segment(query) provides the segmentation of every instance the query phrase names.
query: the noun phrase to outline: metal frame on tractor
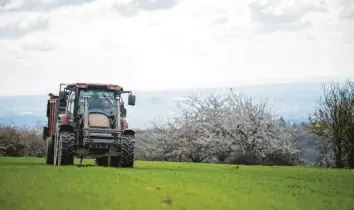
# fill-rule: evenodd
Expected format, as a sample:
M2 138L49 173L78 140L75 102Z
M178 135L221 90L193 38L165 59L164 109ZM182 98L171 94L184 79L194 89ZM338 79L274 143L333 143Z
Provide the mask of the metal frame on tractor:
M47 101L47 111L48 125L43 128L43 139L47 141L46 164L55 165L74 165L74 157L78 157L82 159L88 156L96 159L96 163L102 166L125 167L133 167L134 163L135 147L135 131L128 128L126 117L127 112L121 95L128 92L128 105L135 106L135 95L130 91L124 91L123 88L117 85L86 83L77 83L73 84L60 84L58 97L51 94L51 98ZM114 91L117 105L116 107L115 120L113 123L114 127L106 128L94 128L89 126L88 98L85 98L83 104L80 100L80 89L98 89L110 91ZM80 110L79 110L79 103L81 103Z

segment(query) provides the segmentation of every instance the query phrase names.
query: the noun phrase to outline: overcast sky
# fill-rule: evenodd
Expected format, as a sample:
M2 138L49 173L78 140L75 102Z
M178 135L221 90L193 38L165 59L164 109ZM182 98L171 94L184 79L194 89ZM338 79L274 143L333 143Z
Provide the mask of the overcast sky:
M0 0L0 95L39 94L57 90L60 82L74 82L79 81L117 83L136 90L150 90L198 87L233 86L243 84L254 84L287 80L313 80L317 78L354 76L354 0L170 0Z

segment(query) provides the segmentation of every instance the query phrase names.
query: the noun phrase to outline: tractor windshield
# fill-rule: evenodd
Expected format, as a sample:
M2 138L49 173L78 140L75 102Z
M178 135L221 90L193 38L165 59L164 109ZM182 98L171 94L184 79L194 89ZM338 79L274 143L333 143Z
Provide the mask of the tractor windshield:
M80 92L80 100L85 98L86 97L88 98L89 110L89 112L94 111L101 111L107 114L111 113L111 112L116 106L115 93L113 90L101 89L81 89Z

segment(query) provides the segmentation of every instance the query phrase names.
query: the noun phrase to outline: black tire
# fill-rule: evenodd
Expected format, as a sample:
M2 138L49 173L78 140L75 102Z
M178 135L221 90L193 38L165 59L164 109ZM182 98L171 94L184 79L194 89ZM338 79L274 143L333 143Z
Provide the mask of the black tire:
M99 158L96 158L95 163L96 161L96 165L106 167L108 166L108 157L103 157Z
M71 132L60 132L59 137L60 142L62 142L61 155L62 156L58 158L61 158L61 165L73 165L74 163L74 158L75 140L75 134Z
M122 150L121 148L122 153L120 157L120 167L125 168L132 168L134 167L135 153L135 137L130 135L124 135L122 139Z
M52 138L50 137L48 137L46 143L47 141L47 146L45 156L45 164L49 165L53 165L54 163L54 142Z

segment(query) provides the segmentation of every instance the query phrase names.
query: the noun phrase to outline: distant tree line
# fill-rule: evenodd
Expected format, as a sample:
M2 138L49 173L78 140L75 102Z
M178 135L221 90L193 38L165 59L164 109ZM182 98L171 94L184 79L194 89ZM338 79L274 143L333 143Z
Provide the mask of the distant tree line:
M179 104L177 115L162 123L153 123L151 127L141 134L137 134L136 159L143 160L176 161L207 162L241 164L274 165L312 165L341 168L346 167L354 168L354 82L348 79L343 83L337 82L323 88L323 94L319 99L317 106L309 117L309 122L298 124L286 124L284 119L280 116L276 116L265 100L257 102L252 98L237 93L231 89L227 95L210 94L206 95L189 95L186 100ZM0 125L0 155L13 156L44 156L46 145L42 138L40 122L36 128L18 128L7 125Z

